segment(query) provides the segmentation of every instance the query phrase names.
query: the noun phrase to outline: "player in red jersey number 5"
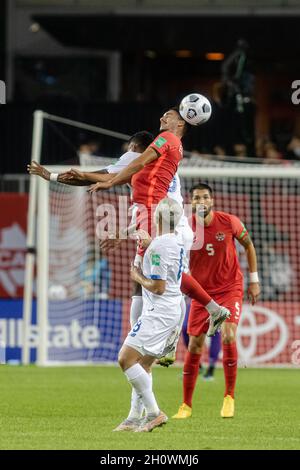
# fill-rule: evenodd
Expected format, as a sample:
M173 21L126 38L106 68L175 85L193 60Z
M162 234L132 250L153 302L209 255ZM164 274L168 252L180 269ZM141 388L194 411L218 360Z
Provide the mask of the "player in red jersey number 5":
M202 248L190 251L190 273L219 304L228 308L231 313L230 317L226 319L222 326L223 363L225 379L225 392L221 416L225 418L234 416L234 394L237 372L237 361L236 332L242 308L243 292L243 275L240 268L235 242L236 240L244 247L247 257L250 281L248 289L248 296L251 303L255 305L260 293L260 288L257 270L256 252L248 232L242 222L235 216L228 213L212 210L213 204L212 190L208 185L200 183L191 190L193 214L192 220L193 230L202 225L204 231ZM208 328L208 317L206 311L199 302L192 300L188 325L189 343L183 370L183 402L174 418L181 419L190 417L192 413L192 398L198 375L199 364L202 350ZM196 229L195 238L199 236Z

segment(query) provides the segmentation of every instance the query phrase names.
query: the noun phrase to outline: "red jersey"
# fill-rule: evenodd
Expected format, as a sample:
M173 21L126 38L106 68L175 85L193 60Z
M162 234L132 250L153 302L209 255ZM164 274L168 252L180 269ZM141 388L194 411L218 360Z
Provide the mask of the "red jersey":
M212 220L208 226L204 226L203 245L202 249L190 250L190 270L191 274L202 286L210 295L228 292L234 290L243 290L243 275L240 268L235 243L235 239L241 240L246 237L248 231L240 220L235 216L225 212L215 211ZM195 231L196 218L193 215L193 231Z
M158 135L150 145L150 147L154 148L159 155L159 157L147 165L132 177L131 182L133 190L132 198L134 203L143 204L147 207L151 207L152 204L156 204L166 197L170 184L178 168L178 165L183 155L181 140L171 132L165 131Z

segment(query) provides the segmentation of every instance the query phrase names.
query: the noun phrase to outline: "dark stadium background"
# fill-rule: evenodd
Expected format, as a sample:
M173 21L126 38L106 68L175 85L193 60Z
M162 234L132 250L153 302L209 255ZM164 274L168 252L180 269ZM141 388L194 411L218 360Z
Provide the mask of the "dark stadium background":
M255 80L256 131L270 136L281 153L285 155L287 142L300 125L299 108L291 105L291 82L300 76L299 10L296 11L297 2L246 2L203 2L190 2L192 7L188 9L188 2L164 2L151 8L151 2L127 1L128 7L122 2L94 2L94 7L87 2L81 14L76 13L82 2L55 2L0 2L0 79L6 80L8 89L8 104L0 109L0 137L1 173L22 173L30 157L33 110L38 108L56 114L130 134L143 128L156 132L161 112L169 106L177 104L186 93L198 89L215 100L217 92L213 85L220 81L222 61L208 61L204 55L209 52L222 52L226 57L235 50L237 41L242 38L248 42L248 67ZM212 154L215 144L223 144L227 154L233 154L233 145L242 139L235 132L234 120L214 102L213 119L202 129L193 130L185 141L185 149ZM8 46L8 29L4 9L14 3L19 12L31 8L29 27L24 28L24 44L39 42L41 31L66 48L77 48L87 54L83 57L43 55L43 49L31 55L28 48ZM43 159L49 163L76 161L74 148L78 147L82 140L95 137L69 129L63 129L74 147L62 142L47 126L44 140ZM92 53L100 50L120 52L120 92L112 104L107 95L108 81L106 60ZM117 156L120 150L120 141L102 138L100 153L104 155ZM7 78L8 60L12 60L13 80ZM12 138L18 128L18 139ZM14 27L19 28L19 18ZM53 5L50 12L47 3ZM13 49L9 58L8 49ZM40 29L35 32L35 24Z

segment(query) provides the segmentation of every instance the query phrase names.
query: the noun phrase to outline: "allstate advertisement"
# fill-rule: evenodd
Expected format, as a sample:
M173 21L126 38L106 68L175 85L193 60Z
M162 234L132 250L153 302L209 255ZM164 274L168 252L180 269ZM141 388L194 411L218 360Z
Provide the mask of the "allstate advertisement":
M130 285L128 273L132 252L125 244L120 253L108 259L105 266L100 265L102 288L100 294L93 299L76 296L76 282L74 285L75 293L56 292L49 300L49 322L47 335L48 359L54 361L104 362L116 361L118 353L129 327ZM238 330L239 365L286 364L300 365L300 303L295 294L296 290L289 281L286 286L283 281L287 276L273 278L276 272L286 273L285 264L280 263L277 272L274 267L274 255L279 264L278 254L273 248L272 257L264 258L265 272L271 272L269 277L262 277L262 300L254 306L244 303ZM22 338L22 303L26 246L26 225L28 197L22 194L6 193L0 195L0 362L19 361L21 356ZM39 339L39 330L36 319L36 305L33 301L32 323L28 340L31 350L31 362L36 360L36 349ZM293 237L291 237L280 244L284 247L280 260L291 253ZM177 361L183 361L185 350L181 341L178 348ZM298 256L294 253L292 266L293 272L297 272L300 261ZM291 195L290 202L295 202Z
M122 302L117 300L101 300L96 304L92 301L86 301L76 305L76 314L68 318L58 319L52 319L47 329L48 351L47 357L50 361L103 362L116 362L122 339ZM23 342L22 300L0 299L0 336L1 362L19 362L21 358L21 350ZM36 301L33 301L32 323L29 333L28 342L31 352L30 359L32 363L36 361L36 349L38 345L40 332L36 320ZM74 305L73 301L51 301L48 306L57 312L61 312L65 309L70 312Z

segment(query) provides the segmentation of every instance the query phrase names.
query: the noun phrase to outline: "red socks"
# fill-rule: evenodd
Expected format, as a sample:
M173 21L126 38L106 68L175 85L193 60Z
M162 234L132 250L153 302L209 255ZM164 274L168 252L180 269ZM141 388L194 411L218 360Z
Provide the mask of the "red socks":
M198 376L199 372L199 366L200 362L201 354L193 354L187 351L185 358L184 366L183 371L183 399L184 403L191 407L192 407L192 398Z
M201 354L194 354L187 351L184 364L183 373L183 402L192 408L192 399L199 372L199 367L201 356ZM225 392L224 396L229 395L234 399L234 393L237 374L237 357L238 359L236 342L228 344L223 344L223 364L225 379Z
M223 344L223 364L225 379L225 384L226 384L224 396L229 395L234 399L234 393L236 381L237 371L237 357L238 359L237 351L236 342L228 344Z
M181 290L184 294L195 300L204 306L206 306L212 299L209 295L202 287L192 276L182 272Z

